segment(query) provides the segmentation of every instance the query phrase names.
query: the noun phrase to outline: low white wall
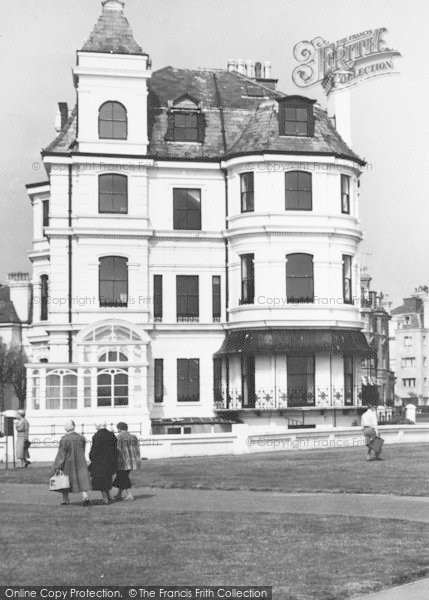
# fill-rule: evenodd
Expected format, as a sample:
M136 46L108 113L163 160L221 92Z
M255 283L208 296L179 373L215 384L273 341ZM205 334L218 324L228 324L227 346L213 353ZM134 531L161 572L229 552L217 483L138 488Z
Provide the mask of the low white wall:
M202 456L253 453L292 450L339 448L358 446L364 446L364 439L360 427L328 428L289 430L282 427L260 427L238 424L232 426L232 431L227 433L177 435L153 435L140 438L141 456L150 459L177 457ZM380 425L379 430L386 444L429 442L429 423L418 425ZM55 457L61 433L51 435L31 436L32 445L30 449L31 461L36 462L52 462ZM0 460L5 461L6 438L0 438ZM12 439L9 437L9 462L12 462ZM87 452L89 451L92 434L87 439Z

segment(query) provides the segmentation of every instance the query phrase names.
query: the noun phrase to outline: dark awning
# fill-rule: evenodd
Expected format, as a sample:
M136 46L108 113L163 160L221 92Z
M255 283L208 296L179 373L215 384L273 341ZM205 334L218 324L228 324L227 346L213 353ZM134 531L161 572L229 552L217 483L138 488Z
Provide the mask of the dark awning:
M368 355L372 352L363 333L358 330L351 330L339 329L333 330L307 329L303 330L283 329L265 329L255 330L240 330L228 332L221 347L214 356L226 355L239 353L244 354L273 353L288 353L286 352L301 353L328 352L334 354L342 354L346 353Z

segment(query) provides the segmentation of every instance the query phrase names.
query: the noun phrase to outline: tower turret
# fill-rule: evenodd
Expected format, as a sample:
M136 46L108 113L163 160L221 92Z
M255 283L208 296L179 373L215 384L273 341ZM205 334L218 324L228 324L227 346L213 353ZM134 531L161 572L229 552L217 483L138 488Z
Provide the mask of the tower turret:
M78 99L78 121L77 140L79 152L107 153L147 154L147 81L151 75L148 55L137 42L124 12L124 0L102 0L102 12L89 37L77 55L77 65L73 70Z

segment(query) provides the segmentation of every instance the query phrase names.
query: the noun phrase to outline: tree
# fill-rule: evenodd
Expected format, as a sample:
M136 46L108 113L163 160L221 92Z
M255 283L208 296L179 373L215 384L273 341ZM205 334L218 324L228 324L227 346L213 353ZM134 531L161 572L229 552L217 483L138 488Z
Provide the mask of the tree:
M6 360L6 378L8 383L12 384L15 393L18 399L19 405L20 408L24 408L26 397L26 366L27 358L25 352L21 346L11 346L7 349Z
M5 403L4 396L5 398L4 389L7 382L7 351L8 349L0 337L0 412L3 412L5 408Z
M3 412L5 408L5 387L11 384L18 399L20 409L24 408L26 396L26 366L27 358L23 349L20 346L12 345L8 347L0 338L0 412Z

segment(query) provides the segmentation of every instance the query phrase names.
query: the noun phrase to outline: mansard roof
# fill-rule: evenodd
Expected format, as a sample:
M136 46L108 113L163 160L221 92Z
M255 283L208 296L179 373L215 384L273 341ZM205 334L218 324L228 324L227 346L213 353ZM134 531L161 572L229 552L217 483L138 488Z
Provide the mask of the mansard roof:
M278 99L288 97L284 93L234 71L207 69L180 69L168 66L153 73L149 80L148 111L148 130L149 144L148 155L156 159L179 160L218 160L236 155L266 152L285 154L329 155L364 163L361 159L350 149L332 125L325 111L319 105L314 105L315 129L313 137L279 136ZM205 127L203 143L172 142L167 139L168 120L169 112L174 101L185 96L190 97L199 103L204 117ZM79 150L76 142L76 108L57 138L45 149L44 153L61 153Z
M81 50L85 52L93 52L123 54L130 54L145 55L141 47L136 41L129 23L122 10L112 10L103 5L102 12L92 32L87 40Z

